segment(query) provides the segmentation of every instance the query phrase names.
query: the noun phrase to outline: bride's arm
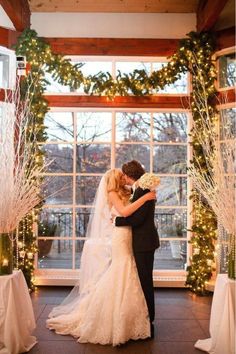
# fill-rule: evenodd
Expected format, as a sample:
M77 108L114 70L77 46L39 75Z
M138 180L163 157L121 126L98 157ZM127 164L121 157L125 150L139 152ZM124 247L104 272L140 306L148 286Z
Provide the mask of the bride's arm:
M113 192L110 192L108 196L111 203L119 213L122 216L126 217L132 214L138 209L147 201L156 199L156 193L154 192L149 192L144 195L140 198L134 202L128 205L124 206L123 202L121 200L116 192L112 191Z

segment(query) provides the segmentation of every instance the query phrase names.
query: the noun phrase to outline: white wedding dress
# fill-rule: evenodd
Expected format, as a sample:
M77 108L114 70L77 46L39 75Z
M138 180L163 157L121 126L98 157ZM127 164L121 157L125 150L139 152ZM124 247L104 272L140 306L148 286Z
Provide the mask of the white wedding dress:
M60 315L47 320L47 327L55 330L57 334L71 335L77 338L79 343L98 343L103 345L108 344L115 346L124 343L129 340L145 339L150 336L150 325L147 306L138 275L136 266L132 250L132 236L130 227L115 227L114 225L111 237L112 241L111 245L112 253L111 263L89 294L83 298L73 309L70 313Z

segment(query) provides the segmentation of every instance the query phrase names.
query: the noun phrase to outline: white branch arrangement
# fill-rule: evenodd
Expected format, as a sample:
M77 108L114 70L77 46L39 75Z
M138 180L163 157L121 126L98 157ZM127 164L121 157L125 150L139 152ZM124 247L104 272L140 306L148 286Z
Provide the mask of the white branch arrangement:
M10 233L15 230L19 223L34 207L38 205L41 200L40 195L40 183L41 175L45 170L45 163L42 167L35 164L35 156L36 137L31 125L34 125L34 119L31 113L31 100L30 87L27 92L23 103L20 98L20 84L18 80L16 84L15 90L10 93L5 92L5 101L2 107L2 116L0 120L0 213L0 233ZM33 89L33 80L31 80Z
M209 109L207 102L207 98L206 89L204 85L204 81L198 71L194 79L197 80L199 91L196 90L197 101L196 105L199 113L199 121L193 123L193 135L199 145L201 145L207 166L207 171L202 170L198 156L194 156L196 164L192 164L189 170L189 174L193 177L193 182L194 186L205 199L214 212L217 218L218 224L222 226L231 237L229 248L229 253L233 252L235 258L235 237L236 231L235 216L236 212L235 179L235 157L236 140L232 133L229 121L223 111L220 111L213 121L210 116ZM217 128L217 120L220 119L221 133Z

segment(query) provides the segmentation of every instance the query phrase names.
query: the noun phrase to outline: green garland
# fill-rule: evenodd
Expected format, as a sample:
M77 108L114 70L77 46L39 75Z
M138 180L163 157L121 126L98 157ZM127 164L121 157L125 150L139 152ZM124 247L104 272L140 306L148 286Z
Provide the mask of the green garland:
M190 258L191 264L187 269L187 275L186 284L191 290L199 295L205 295L209 293L206 288L208 282L211 278L214 267L214 260L215 244L217 229L217 223L215 214L194 190L192 197L193 203L193 224L191 230L193 234L191 240L189 241L192 246L193 256ZM190 71L192 78L191 109L193 118L197 128L201 129L201 118L200 114L204 116L204 112L199 112L199 107L198 100L202 92L202 97L206 96L208 113L206 117L210 117L212 128L215 124L215 118L217 111L214 102L216 95L215 83L216 77L216 71L215 66L211 59L213 52L210 53L203 48L199 48L198 52L192 52L192 57ZM192 130L191 134L194 157L191 163L207 172L207 165L202 148ZM202 78L204 79L204 85L200 85ZM202 89L205 89L204 94ZM213 51L214 45L211 49Z
M207 88L209 103L209 108L213 116L215 109L211 101L215 93L214 82L216 77L215 70L211 57L214 51L214 39L212 34L206 32L202 33L190 32L187 38L181 39L177 52L169 58L170 60L167 65L160 70L156 71L149 75L143 70L136 70L132 73L126 74L122 74L119 72L115 79L108 73L99 72L97 75L84 76L80 69L82 64L72 65L69 59L65 59L62 55L54 54L51 50L50 45L46 43L43 39L39 38L34 30L26 29L19 38L16 48L16 54L26 56L26 59L30 66L30 72L23 82L24 87L30 87L28 80L34 80L36 83L36 90L32 91L33 100L32 111L35 117L36 127L37 133L40 140L45 139L44 126L44 117L48 109L48 104L43 95L46 89L45 71L52 74L53 78L63 85L67 85L72 89L78 89L82 84L86 93L92 95L105 95L112 99L115 95L126 96L132 94L138 96L150 95L154 94L167 85L173 83L180 78L180 74L189 71L193 74L192 78L193 92L191 95L191 107L193 118L197 123L198 117L199 119L194 91L198 89L197 82L194 78L197 70L201 70L204 76L205 82ZM212 212L208 210L208 212L201 214L201 227L198 226L199 221L196 213L195 222L192 229L194 233L191 243L200 250L198 257L192 256L191 265L188 269L187 285L193 291L199 294L206 294L206 281L210 279L212 268L209 264L209 260L214 259L214 248L213 244L216 229L215 218ZM204 158L200 146L196 144L193 136L193 147L197 152L198 159L202 161L202 167L204 167ZM211 234L208 233L209 219L211 222ZM40 163L40 157L36 156L37 163ZM204 253L206 246L208 251Z
M37 79L39 87L39 94L44 92L46 87L46 81L44 77L44 72L51 73L54 79L58 81L60 84L67 85L72 89L77 89L84 84L84 92L91 95L95 94L113 97L116 95L125 96L132 94L138 96L154 94L167 85L173 83L180 78L180 74L191 70L191 60L193 52L202 58L202 63L205 71L210 64L209 61L214 47L212 36L208 33L199 34L194 32L189 33L189 38L180 40L180 46L176 53L170 58L170 62L159 71L154 71L150 76L143 70L136 70L132 73L124 74L119 73L115 79L108 73L99 72L97 75L84 76L80 69L82 65L81 63L72 65L69 59L65 59L62 55L54 54L51 50L50 45L46 43L43 39L39 38L34 30L26 29L19 38L16 48L16 54L26 56L27 61L30 65L30 70L35 79Z
M194 205L193 218L194 222L191 230L193 234L191 240L189 241L192 245L193 249L193 253L191 259L190 257L191 265L187 269L188 273L187 275L186 284L190 290L199 295L207 295L209 292L206 287L206 286L212 275L212 271L214 270L214 261L215 257L214 255L215 249L214 242L217 238L217 224L215 214L211 210L208 205L204 205L197 194L193 194L192 198L193 198Z

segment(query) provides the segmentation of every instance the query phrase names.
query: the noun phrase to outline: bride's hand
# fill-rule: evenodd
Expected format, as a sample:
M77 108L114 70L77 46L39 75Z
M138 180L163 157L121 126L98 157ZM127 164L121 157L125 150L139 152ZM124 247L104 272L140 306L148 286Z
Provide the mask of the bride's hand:
M151 191L145 194L146 199L145 197L146 201L152 200L155 200L156 198L156 191Z

